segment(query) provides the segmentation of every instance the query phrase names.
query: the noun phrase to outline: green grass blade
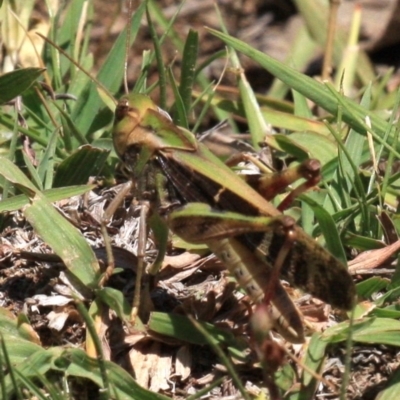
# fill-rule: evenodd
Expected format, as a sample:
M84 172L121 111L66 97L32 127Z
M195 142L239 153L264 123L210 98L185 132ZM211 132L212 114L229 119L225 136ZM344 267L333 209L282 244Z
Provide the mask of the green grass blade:
M89 142L87 138L82 134L76 126L70 115L60 106L55 102L54 104L57 108L60 113L61 118L63 122L64 129L63 129L65 134L66 131L70 131L72 135L80 145L88 144ZM71 144L67 143L64 139L64 143L67 150L70 151L72 150ZM68 129L65 128L68 127Z
M229 55L233 66L237 72L237 80L241 101L243 106L252 140L252 145L254 149L259 150L260 148L260 144L264 142L268 142L270 135L267 135L268 127L266 122L263 117L255 94L244 73L235 49L233 47L229 49ZM220 23L224 32L227 32L224 22L218 8L216 8Z
M385 389L384 389L380 391L375 399L378 400L397 400L400 392L400 370L396 369L394 372L390 377L388 381L385 384Z
M243 42L237 39L218 31L208 28L208 31L238 51L246 55L258 63L272 74L283 81L290 87L301 93L332 114L336 116L338 112L339 101L324 84L322 84L313 79L302 74ZM358 105L349 99L342 97L340 100L343 107L343 120L360 133L365 134L367 130L364 120L368 116L372 123L372 131L382 138L385 134L387 130L387 122L378 116Z
M43 137L41 130L30 128L32 127L26 128L22 126L18 126L18 131L22 134L27 135L34 142L44 147L48 146L48 141L47 137ZM15 120L9 115L5 113L0 111L0 124L7 128L12 130L15 124ZM61 158L65 158L66 154L63 149L57 148L56 155Z
M39 77L43 73L44 69L38 68L25 68L6 73L0 76L0 105L6 103L21 94L31 86Z
M342 244L340 238L335 222L329 213L322 207L317 203L310 198L306 196L300 196L302 200L306 202L312 209L317 219L322 233L325 239L327 247L331 253L345 264L347 263L347 258Z
M213 335L208 332L201 324L192 317L190 319L195 328L202 334L208 343L212 348L226 368L232 380L237 388L241 394L243 399L250 400L250 396L247 392L240 379L231 360L228 358L222 349L218 344L218 342L214 339Z
M29 157L24 153L23 154L23 158L28 172L31 177L32 180L36 187L38 187L41 191L44 189L41 177L39 175L38 171L33 165Z
M192 324L188 317L175 314L170 314L158 312L152 312L148 323L149 329L160 334L176 338L193 344L204 345L208 343L204 337ZM235 340L233 335L225 330L217 328L211 324L207 323L202 323L203 329L207 330L212 337L221 345L235 345Z
M89 133L101 128L112 120L112 116L111 112L105 112L102 114L96 114L95 110L103 109L103 103L99 95L95 85L89 82L82 94L79 98L73 110L71 117L79 131L85 136ZM120 35L109 53L105 62L101 68L97 76L98 80L107 86L112 93L116 93L122 83L124 71L124 58L126 47L126 28L125 31ZM136 11L132 19L131 30L131 44L133 43L140 27L143 14L145 10L145 2L142 2Z
M190 29L188 34L183 52L180 83L179 88L179 92L182 99L182 102L187 115L191 109L191 103L192 91L195 78L197 56L198 54L199 41L198 34L195 30Z
M102 300L103 303L108 305L112 309L116 312L117 316L123 321L129 323L131 316L131 311L132 307L131 306L121 291L114 289L110 287L106 287L101 289L96 292L97 297Z
M100 269L98 262L93 251L82 235L56 210L43 194L37 193L31 200L31 204L25 207L24 212L27 219L41 238L45 241L62 260L72 274L80 281L75 283L79 290L87 294L89 288L94 288L97 284L98 273Z
M61 399L61 393L57 392L53 385L48 385L45 389L48 393L48 395L43 394L43 388L39 388L37 384L33 383L33 381L26 377L17 370L15 370L15 373L18 378L19 386L24 387L29 390L29 394L34 396L35 400L37 399L42 400L47 400L49 394L51 399L56 400ZM44 377L39 376L37 377L43 384L45 380Z
M184 105L178 88L171 69L172 68L168 68L168 73L170 84L172 88L174 94L175 100L175 106L174 119L174 123L179 126L181 126L187 129L189 128L188 123L187 116L187 112Z
M96 359L97 359L99 369L102 382L101 383L102 390L100 395L100 399L107 399L111 395L110 391L108 375L106 370L104 354L102 345L99 337L96 331L95 323L89 314L86 308L81 301L77 300L76 304L78 312L82 317L85 322L87 331L89 332L91 339L94 343L97 355Z
M44 188L48 189L52 187L54 174L54 155L56 150L59 133L59 129L54 129L50 135L48 146L46 148L42 159L38 169L38 174L42 179Z
M295 66L299 71L304 71L310 63L315 57L316 51L318 51L316 42L311 38L306 26L301 26L297 31L294 40L290 45L290 48L287 53L288 55L285 60L284 63L288 65ZM277 99L284 99L287 95L289 91L289 87L284 83L278 79L274 79L273 83L268 91L268 95L272 98Z
M8 377L10 378L12 387L14 392L14 395L19 399L23 400L24 397L23 397L20 386L17 382L16 372L13 367L13 365L9 356L9 355L5 341L2 335L1 334L0 339L1 349L4 360L5 365L8 371Z
M310 370L320 373L322 367L325 360L325 354L327 343L322 340L320 334L313 334L309 343L305 357L302 361ZM315 392L318 382L312 375L305 370L303 370L301 378L301 385L298 393L290 396L290 400L309 400L314 398Z
M313 116L308 104L307 105L307 100L303 95L298 92L294 90L292 92L295 106L294 110L294 114L297 116L305 118L312 119Z
M167 84L166 73L162 54L161 47L161 42L156 32L155 27L151 18L150 12L149 11L148 4L146 1L146 15L151 37L153 42L156 61L158 71L159 75L160 101L160 106L163 110L167 108L167 103L166 99L167 95L166 92L167 88Z
M43 191L43 194L47 197L49 201L53 202L65 199L69 197L80 195L85 193L88 191L93 189L96 185L83 185L81 186L77 186L63 187L55 189L51 189ZM0 213L7 212L11 212L20 209L29 203L29 197L23 194L8 198L5 200L0 201Z
M109 151L91 146L92 145L85 145L80 147L72 154L63 161L58 167L54 180L53 186L56 187L68 186L85 184L88 182L90 177L101 175L103 169L109 154Z
M59 15L54 22L59 24L56 29L56 35L57 43L62 46L65 51L74 59L78 59L78 50L76 47L76 37L83 12L83 8L85 5L85 0L71 0L64 11L62 18L63 18L63 22L59 23ZM66 73L70 72L73 82L76 78L76 68L64 58L59 59L59 72L60 76L64 76ZM54 68L57 64L53 64ZM88 22L86 19L86 25Z
M23 190L27 190L31 193L37 192L38 190L29 180L23 172L13 163L9 160L3 157L0 157L0 175L1 175L10 182L15 184L19 186Z

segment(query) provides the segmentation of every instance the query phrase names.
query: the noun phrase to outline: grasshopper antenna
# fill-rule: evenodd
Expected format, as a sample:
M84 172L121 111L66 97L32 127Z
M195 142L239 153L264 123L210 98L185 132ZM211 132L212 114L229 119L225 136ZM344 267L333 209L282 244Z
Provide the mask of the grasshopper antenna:
M130 46L131 30L131 26L133 9L133 5L132 0L127 0L128 15L126 33L126 42L124 69L124 90L126 95L130 94L129 93L128 82L128 66L129 52Z

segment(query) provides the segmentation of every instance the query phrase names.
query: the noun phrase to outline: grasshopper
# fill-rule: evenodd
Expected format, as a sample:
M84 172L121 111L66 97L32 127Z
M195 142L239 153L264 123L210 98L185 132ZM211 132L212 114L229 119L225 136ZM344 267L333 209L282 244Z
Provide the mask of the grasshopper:
M348 310L352 308L355 298L355 286L345 266L298 227L290 217L285 216L260 194L209 151L203 144L199 143L191 132L175 125L162 110L157 107L149 97L139 94L132 94L120 100L116 108L113 135L114 149L125 165L129 166L135 181L139 181L149 170L161 173L183 207L168 212L167 220L169 229L188 242L206 244L224 264L247 292L254 302L261 302L267 288L270 293L273 316L276 320L276 328L287 339L293 342L304 342L302 322L297 310L278 280L273 279L274 270L280 270L280 274L293 285L319 298L337 308Z

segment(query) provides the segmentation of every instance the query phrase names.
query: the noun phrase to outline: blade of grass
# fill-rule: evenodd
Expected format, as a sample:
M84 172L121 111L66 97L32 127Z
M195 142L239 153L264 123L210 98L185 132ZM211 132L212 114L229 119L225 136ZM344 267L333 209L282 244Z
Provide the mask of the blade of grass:
M19 124L18 117L16 116L14 121L14 125L12 131L12 137L11 137L9 153L7 158L11 161L13 161L15 157L15 153L19 136ZM10 185L9 181L3 178L2 181L3 190L3 194L2 198L6 200L9 194L10 186Z
M339 103L343 105L343 121L362 134L366 134L368 128L364 122L367 115L372 123L372 131L377 133L374 136L381 144L388 128L387 122L378 116L344 97L334 94L324 85L275 60L271 57L253 48L247 44L241 41L223 33L210 28L206 28L209 32L237 50L251 58L275 76L282 80L290 87L298 91L332 114L337 115ZM400 158L400 153L394 149L396 156ZM390 146L386 145L387 150L391 150ZM400 143L396 147L400 147Z
M183 52L182 58L181 75L180 79L179 92L182 99L183 106L186 111L187 116L191 109L192 88L194 84L199 43L198 34L195 30L190 29L186 40Z
M41 238L46 242L63 261L68 269L79 282L75 283L80 292L89 297L88 288L95 288L97 284L98 273L100 269L98 262L92 249L82 235L63 217L58 213L44 195L38 192L31 200L31 204L25 207L24 212L27 219Z
M105 119L99 117L93 110L97 110L101 109L103 104L96 87L89 82L82 94L78 99L72 112L71 118L75 123L78 130L86 137L89 133L98 129L104 125ZM119 36L108 55L106 60L100 70L97 76L98 80L106 85L109 90L113 93L117 92L123 80L124 66L124 56L126 49L125 43L126 41L126 28L123 33ZM130 46L135 40L138 32L141 25L141 21L146 5L143 1L137 9L132 19L131 29ZM107 118L111 118L110 114Z
M43 193L51 202L55 202L66 198L75 196L83 194L92 189L95 188L95 185L83 185L81 186L77 186L63 187L55 189L51 189L43 191ZM7 212L11 212L20 209L29 203L29 197L24 194L11 197L5 200L0 201L0 213Z
M316 42L311 38L306 26L301 26L296 33L294 40L290 43L290 48L287 53L288 55L283 63L293 66L300 71L304 71L310 63L315 57L317 46ZM269 96L275 99L283 99L288 95L289 88L285 83L280 80L275 78L268 92Z
M4 358L5 364L7 368L8 372L8 377L10 378L13 389L14 394L19 400L23 400L24 397L23 397L20 386L17 381L16 375L16 371L14 369L13 365L10 360L5 341L3 335L0 335L0 339L2 354Z
M58 187L83 184L87 183L92 176L100 176L102 172L109 154L109 151L88 145L85 145L80 147L64 160L59 165L54 178L53 186Z
M85 322L87 331L89 332L91 339L94 343L97 355L98 366L100 371L100 375L102 380L102 389L100 392L100 399L106 400L111 396L110 387L107 371L105 364L104 352L98 335L95 328L94 322L87 311L85 307L79 299L75 299L76 301L76 306L79 313Z
M322 369L323 364L325 360L325 353L327 345L323 340L321 340L320 334L314 333L311 338L305 355L302 363L312 371L319 373ZM309 400L314 397L316 388L318 383L314 376L305 370L303 370L301 377L301 386L298 392L295 396L290 397L291 400Z
M17 185L24 191L30 194L38 192L38 189L33 185L22 171L9 160L3 157L0 157L0 175L4 176L7 180Z
M34 396L35 400L38 399L43 400L47 400L49 395L50 395L52 399L56 400L61 398L61 393L55 389L53 385L53 390L49 389L51 385L47 380L48 386L44 385L44 389L38 387L38 385L34 383L29 379L22 374L17 370L14 371L18 379L20 386L24 387L29 390L29 394ZM44 377L37 377L42 383L46 383ZM47 395L43 394L43 390L49 392Z
M43 185L42 180L38 173L38 171L33 165L30 158L27 156L25 152L23 152L23 158L28 172L34 184L42 191L43 189Z
M241 394L243 399L250 400L250 397L246 391L235 369L233 364L229 358L225 354L222 350L218 343L209 332L202 327L193 317L190 317L191 322L196 328L204 337L208 343L213 349L218 356L221 361L225 366L232 380Z
M168 71L169 80L174 94L175 100L175 105L174 122L179 126L181 126L187 129L188 129L187 110L186 110L174 77L173 74L172 70L169 66Z
M260 150L260 144L264 142L268 143L268 139L269 135L267 135L268 127L263 117L257 100L255 94L246 78L237 55L234 48L230 47L228 53L233 66L237 71L237 79L241 100L242 101L252 139L252 145L256 150ZM217 6L216 9L220 25L225 33L227 32L224 22Z
M162 29L165 33L171 40L180 53L182 53L184 46L183 40L181 39L179 34L173 29L173 22L177 16L185 2L183 1L180 3L174 16L170 19L164 16L160 7L154 0L148 0L149 8L153 17L157 23ZM203 89L209 86L210 82L206 76L199 69L196 75L196 79L199 84ZM213 107L213 110L219 121L229 119L230 116L217 108Z
M41 75L45 69L39 68L25 68L6 73L0 76L0 105L8 102L12 100L33 85L36 81Z
M332 254L346 265L347 259L334 219L332 217L325 209L315 202L307 198L306 203L312 208L317 219L322 233L325 239L327 247ZM301 196L301 198L303 201L306 196Z
M166 99L167 95L166 93L167 87L166 83L167 81L166 77L166 73L163 60L161 48L161 43L158 37L149 11L148 3L146 0L146 15L150 33L154 47L154 49L158 71L159 77L160 99L160 106L163 110L167 108L167 104Z

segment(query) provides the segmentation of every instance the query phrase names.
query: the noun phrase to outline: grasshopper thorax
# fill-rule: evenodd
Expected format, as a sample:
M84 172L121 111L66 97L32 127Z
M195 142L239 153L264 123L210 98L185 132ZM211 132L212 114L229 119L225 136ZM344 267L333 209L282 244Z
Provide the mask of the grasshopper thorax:
M150 159L155 151L160 147L156 136L150 126L145 122L146 112L150 109L156 109L153 102L146 96L138 94L133 94L123 98L118 103L116 108L113 132L113 141L114 147L119 157L130 167L134 167L144 151L146 154L146 159Z
M124 161L127 149L133 145L138 144L139 140L138 129L140 129L141 116L138 110L130 105L128 98L123 98L118 103L115 112L115 116L113 132L113 141L114 147L119 157Z

